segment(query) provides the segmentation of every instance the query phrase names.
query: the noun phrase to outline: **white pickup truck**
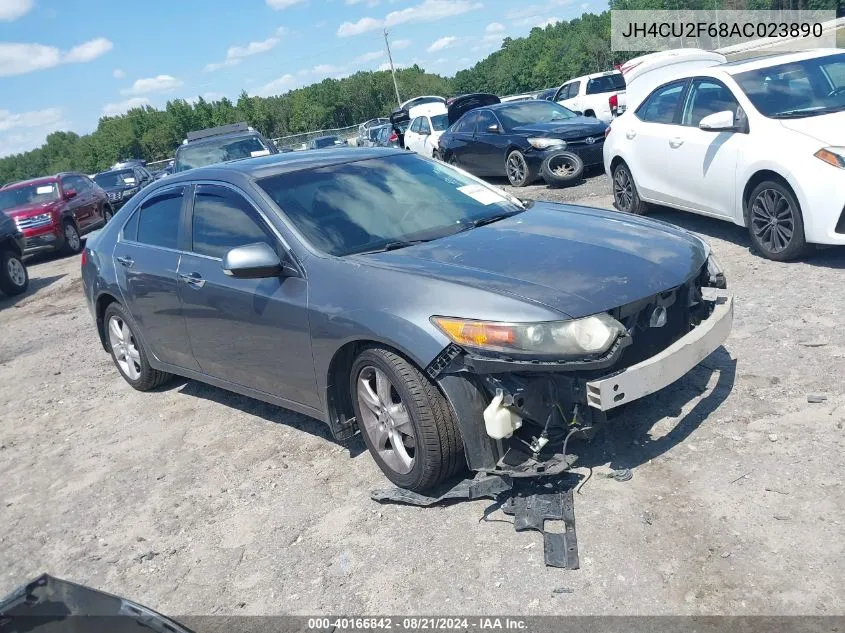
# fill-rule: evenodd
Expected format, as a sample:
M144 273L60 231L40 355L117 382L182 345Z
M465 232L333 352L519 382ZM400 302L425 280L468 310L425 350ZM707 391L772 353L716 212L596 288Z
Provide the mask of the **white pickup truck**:
M610 122L615 116L620 98L624 99L626 86L624 77L619 71L615 70L575 78L568 81L560 87L552 100L571 110L581 112L585 115L595 117L605 122Z

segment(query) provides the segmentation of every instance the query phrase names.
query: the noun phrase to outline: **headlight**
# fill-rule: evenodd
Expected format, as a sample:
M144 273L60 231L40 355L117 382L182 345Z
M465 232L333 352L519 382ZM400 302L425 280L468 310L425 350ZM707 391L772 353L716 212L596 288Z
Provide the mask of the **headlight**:
M727 284L723 270L715 257L711 254L707 260L707 269L710 286L721 289L727 289Z
M836 167L845 169L845 147L833 146L823 148L817 151L814 156L827 163Z
M567 144L564 140L560 139L547 138L543 137L527 138L527 140L530 145L536 149L546 149L554 147L557 148L565 148Z
M533 323L510 323L478 321L445 317L431 317L432 323L457 345L480 350L550 357L582 357L586 355L599 355L607 351L618 337L625 332L624 326L606 313L598 314L576 320Z

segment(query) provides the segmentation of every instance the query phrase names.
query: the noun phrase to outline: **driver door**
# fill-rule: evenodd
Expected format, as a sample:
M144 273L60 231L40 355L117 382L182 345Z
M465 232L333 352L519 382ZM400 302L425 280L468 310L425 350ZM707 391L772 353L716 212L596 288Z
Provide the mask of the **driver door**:
M500 123L494 114L488 110L481 110L478 114L474 143L474 151L478 174L490 176L505 176L505 151L508 145L507 138ZM495 132L490 131L492 126L496 126L499 131Z

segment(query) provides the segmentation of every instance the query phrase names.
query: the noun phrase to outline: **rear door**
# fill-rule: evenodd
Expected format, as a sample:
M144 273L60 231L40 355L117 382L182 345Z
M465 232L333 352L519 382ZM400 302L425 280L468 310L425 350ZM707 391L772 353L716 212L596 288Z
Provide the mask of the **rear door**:
M175 186L159 191L142 202L123 227L113 250L114 266L124 302L135 321L149 349L160 361L182 368L200 370L190 348L178 291L177 275L180 259L180 242L183 238L180 228L187 186Z
M421 124L423 117L414 118L405 134L405 147L410 150L415 152L419 152L421 148L420 132Z
M73 191L76 196L67 202L67 208L82 233L91 228L94 223L99 219L96 212L97 205L98 201L94 195L93 187L88 187L81 177L74 175L68 175L61 178L61 185L64 192Z
M183 254L178 271L180 296L194 355L203 373L222 380L315 408L320 407L312 358L307 303L307 284L304 278L295 277L254 279L240 279L228 276L222 270L222 258L231 248L259 242L267 243L283 256L286 250L279 237L255 205L242 192L220 184L198 184L195 189L190 222L187 226L190 233L189 252Z
M653 91L637 109L633 117L627 118L625 124L615 123L613 129L626 135L628 150L626 158L640 195L648 200L669 205L684 205L679 189L677 174L672 162L673 151L681 141L681 136L684 131L680 124L681 111L689 82L688 78L666 84Z

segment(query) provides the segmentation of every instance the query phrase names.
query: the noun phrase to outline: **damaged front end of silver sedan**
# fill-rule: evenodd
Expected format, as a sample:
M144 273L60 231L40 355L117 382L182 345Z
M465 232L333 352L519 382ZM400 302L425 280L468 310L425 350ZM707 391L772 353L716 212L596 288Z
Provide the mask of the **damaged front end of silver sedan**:
M682 377L721 345L730 333L733 316L733 298L727 291L724 276L711 255L701 270L683 285L584 319L538 324L495 323L433 317L432 322L453 341L425 368L428 375L437 381L452 406L461 431L468 465L474 471L518 478L556 475L570 468L578 457L568 453L570 439L589 438L612 410L660 390Z

